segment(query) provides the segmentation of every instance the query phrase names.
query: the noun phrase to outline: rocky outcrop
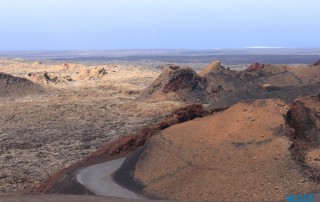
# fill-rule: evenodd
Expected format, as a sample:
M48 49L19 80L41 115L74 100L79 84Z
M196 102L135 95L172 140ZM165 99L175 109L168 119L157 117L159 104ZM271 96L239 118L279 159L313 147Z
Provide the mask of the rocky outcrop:
M51 73L45 72L37 73L33 73L31 72L27 74L27 78L32 81L36 83L41 84L47 85L54 84L63 83L73 81L73 79L68 75L63 75Z
M100 79L104 77L104 76L108 74L106 70L104 69L106 68L100 67L95 67L91 69L85 68L84 68L79 72L78 77L79 79L84 80Z
M20 97L30 95L37 95L42 94L45 92L43 88L39 85L32 82L24 78L12 76L13 75L2 73L0 73L0 98L13 97Z
M320 181L320 165L319 161L320 157L320 93L316 96L297 99L291 106L286 116L287 121L291 126L295 130L291 137L293 143L292 148L292 154L296 161L301 164L304 169L305 173L314 179Z
M207 100L207 96L204 91L205 87L205 82L196 72L189 68L182 68L178 66L170 66L164 70L156 80L147 88L141 94L140 98L149 98L153 100L162 100L166 99L173 100L183 100L189 102L199 102Z
M320 148L320 101L315 98L301 98L294 102L291 106L289 111L287 115L289 122L295 130L295 135L294 137L311 143L316 146Z

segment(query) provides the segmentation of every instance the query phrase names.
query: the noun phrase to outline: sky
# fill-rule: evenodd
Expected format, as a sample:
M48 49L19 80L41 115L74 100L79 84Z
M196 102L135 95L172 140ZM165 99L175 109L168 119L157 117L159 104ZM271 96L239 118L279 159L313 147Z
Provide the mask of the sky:
M320 48L320 0L314 0L1 0L0 7L0 50L4 51L19 50L103 50L126 49L201 49L257 47Z

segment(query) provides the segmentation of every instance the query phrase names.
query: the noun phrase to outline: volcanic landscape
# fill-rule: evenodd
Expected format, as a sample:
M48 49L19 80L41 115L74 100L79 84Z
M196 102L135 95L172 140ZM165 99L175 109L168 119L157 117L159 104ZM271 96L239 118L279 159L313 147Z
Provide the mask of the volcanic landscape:
M301 193L320 193L320 61L316 61L312 64L270 64L254 63L240 66L226 65L217 60L205 65L199 64L189 67L184 64L162 64L155 67L142 63L89 63L5 58L0 60L0 195L25 197L47 194L94 195L95 191L82 180L78 180L80 171L95 165L125 158L124 162L111 175L112 181L123 188L135 193L144 200L160 199L169 200L212 201L274 201L285 200L286 195ZM106 195L108 200L127 200L120 195ZM71 196L59 195L67 200Z

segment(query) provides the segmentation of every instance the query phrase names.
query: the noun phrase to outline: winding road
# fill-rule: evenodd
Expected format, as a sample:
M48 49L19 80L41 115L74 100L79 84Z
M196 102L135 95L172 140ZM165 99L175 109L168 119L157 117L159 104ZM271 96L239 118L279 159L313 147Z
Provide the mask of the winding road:
M84 186L97 195L104 196L109 196L125 198L134 199L143 199L143 197L127 189L126 189L114 182L112 175L121 165L124 162L125 158L114 160L103 163L90 166L83 169L78 172L76 176L77 181Z

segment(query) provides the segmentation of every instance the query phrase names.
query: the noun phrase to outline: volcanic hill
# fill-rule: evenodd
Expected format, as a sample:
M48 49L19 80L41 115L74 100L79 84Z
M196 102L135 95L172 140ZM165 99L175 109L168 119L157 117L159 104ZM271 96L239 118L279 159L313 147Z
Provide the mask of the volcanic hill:
M253 63L248 68L242 71L236 71L222 66L219 61L214 61L206 67L198 74L193 70L189 68L184 68L177 66L170 66L164 70L158 78L147 88L141 94L140 99L159 100L179 100L191 103L197 103L210 104L216 108L233 105L242 100L257 99L280 98L288 102L292 102L297 96L309 96L317 93L320 86L320 66L316 63L310 66L306 65L293 66L285 65L265 64Z
M133 180L147 194L166 199L177 200L249 201L273 201L284 200L287 194L316 192L320 190L319 177L319 153L319 109L320 103L319 96L315 97L303 98L296 101L290 106L278 99L272 99L241 102L225 110L203 118L199 118L167 128L151 138L146 145L127 159L118 172L126 172L131 175L129 180Z

